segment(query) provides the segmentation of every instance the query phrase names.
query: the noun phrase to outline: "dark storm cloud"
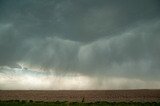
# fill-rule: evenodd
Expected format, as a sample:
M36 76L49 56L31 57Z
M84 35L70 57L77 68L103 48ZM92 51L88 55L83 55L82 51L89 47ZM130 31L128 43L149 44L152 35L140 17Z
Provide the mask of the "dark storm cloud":
M43 1L35 0L1 0L0 3L0 65L3 66L7 65L12 66L20 62L34 66L39 66L45 69L52 69L64 72L73 72L82 73L90 75L92 73L101 75L104 73L114 76L124 76L143 77L143 75L148 75L152 73L151 77L155 76L159 78L160 60L159 35L160 21L160 17L159 13L160 9L160 4L159 0L117 0L119 1L111 0L41 0Z
M5 1L1 0L1 22L14 24L15 30L19 30L17 31L24 34L21 35L29 37L37 36L40 37L53 36L53 33L60 33L59 36L65 39L69 39L79 41L86 41L84 42L92 41L105 36L113 36L115 32L119 34L119 33L127 28L140 21L144 21L155 18L159 18L159 1L155 0L154 1L148 0L142 1L134 0L121 0L117 1L109 0L99 0L101 1L94 0L90 1L90 0L69 0L61 1L57 0L49 1L45 0L39 1L35 0L21 1L22 0L10 1L12 0Z
M80 64L83 71L85 69L84 68L88 70L96 70L97 74L103 75L106 71L108 77L109 76L118 76L133 77L148 78L146 79L153 78L151 79L158 78L159 78L159 67L160 61L159 57L160 49L158 45L160 45L160 38L159 33L160 21L153 21L155 22L146 23L135 27L128 30L122 34L108 39L109 38L104 38L90 44L83 46L80 49L79 56ZM99 71L99 70L103 70L104 71Z

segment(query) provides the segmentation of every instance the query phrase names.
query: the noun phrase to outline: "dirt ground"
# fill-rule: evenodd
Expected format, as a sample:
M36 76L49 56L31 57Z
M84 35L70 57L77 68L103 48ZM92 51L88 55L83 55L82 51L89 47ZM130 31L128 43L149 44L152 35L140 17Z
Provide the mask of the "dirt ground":
M5 100L24 100L43 101L61 101L78 102L82 102L82 100L85 102L93 102L100 101L117 102L131 102L129 101L138 102L160 102L160 90L77 90L70 90L50 91L31 90L25 90L27 91L21 90L0 90L0 99L1 101Z

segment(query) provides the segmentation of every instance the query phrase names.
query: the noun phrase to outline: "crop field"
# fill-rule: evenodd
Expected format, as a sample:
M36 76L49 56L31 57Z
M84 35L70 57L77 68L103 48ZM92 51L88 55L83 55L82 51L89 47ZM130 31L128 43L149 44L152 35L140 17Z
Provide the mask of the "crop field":
M160 106L160 90L83 90L79 91L75 90L70 90L50 91L41 91L35 90L37 91L29 90L25 91L21 90L12 90L14 91L1 90L0 93L0 106L3 105L8 105L6 106L13 105L22 105L23 103L23 106L27 105L35 106L46 105L48 106L53 105L63 105L61 106L70 105L72 106L77 105L97 105L116 106L126 106L130 105L135 106Z

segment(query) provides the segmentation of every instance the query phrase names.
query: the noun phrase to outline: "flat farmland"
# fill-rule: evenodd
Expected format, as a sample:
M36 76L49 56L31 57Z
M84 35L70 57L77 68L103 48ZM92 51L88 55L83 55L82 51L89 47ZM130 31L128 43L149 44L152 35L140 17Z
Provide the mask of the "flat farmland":
M77 102L95 102L99 101L116 102L155 102L160 102L160 90L50 90L46 91L36 90L0 90L0 99L1 101L14 100L23 100L27 101L31 100L36 101L42 101L46 102L55 101L60 101Z

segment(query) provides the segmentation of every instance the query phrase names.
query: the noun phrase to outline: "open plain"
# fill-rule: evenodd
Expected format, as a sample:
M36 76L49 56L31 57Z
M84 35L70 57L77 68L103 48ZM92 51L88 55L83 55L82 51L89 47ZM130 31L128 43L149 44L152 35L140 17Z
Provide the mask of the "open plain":
M44 91L38 90L0 90L0 99L1 101L16 100L23 100L27 101L31 100L36 101L42 101L46 102L57 101L80 102L95 102L99 101L114 102L160 102L160 90L52 90L48 90Z

